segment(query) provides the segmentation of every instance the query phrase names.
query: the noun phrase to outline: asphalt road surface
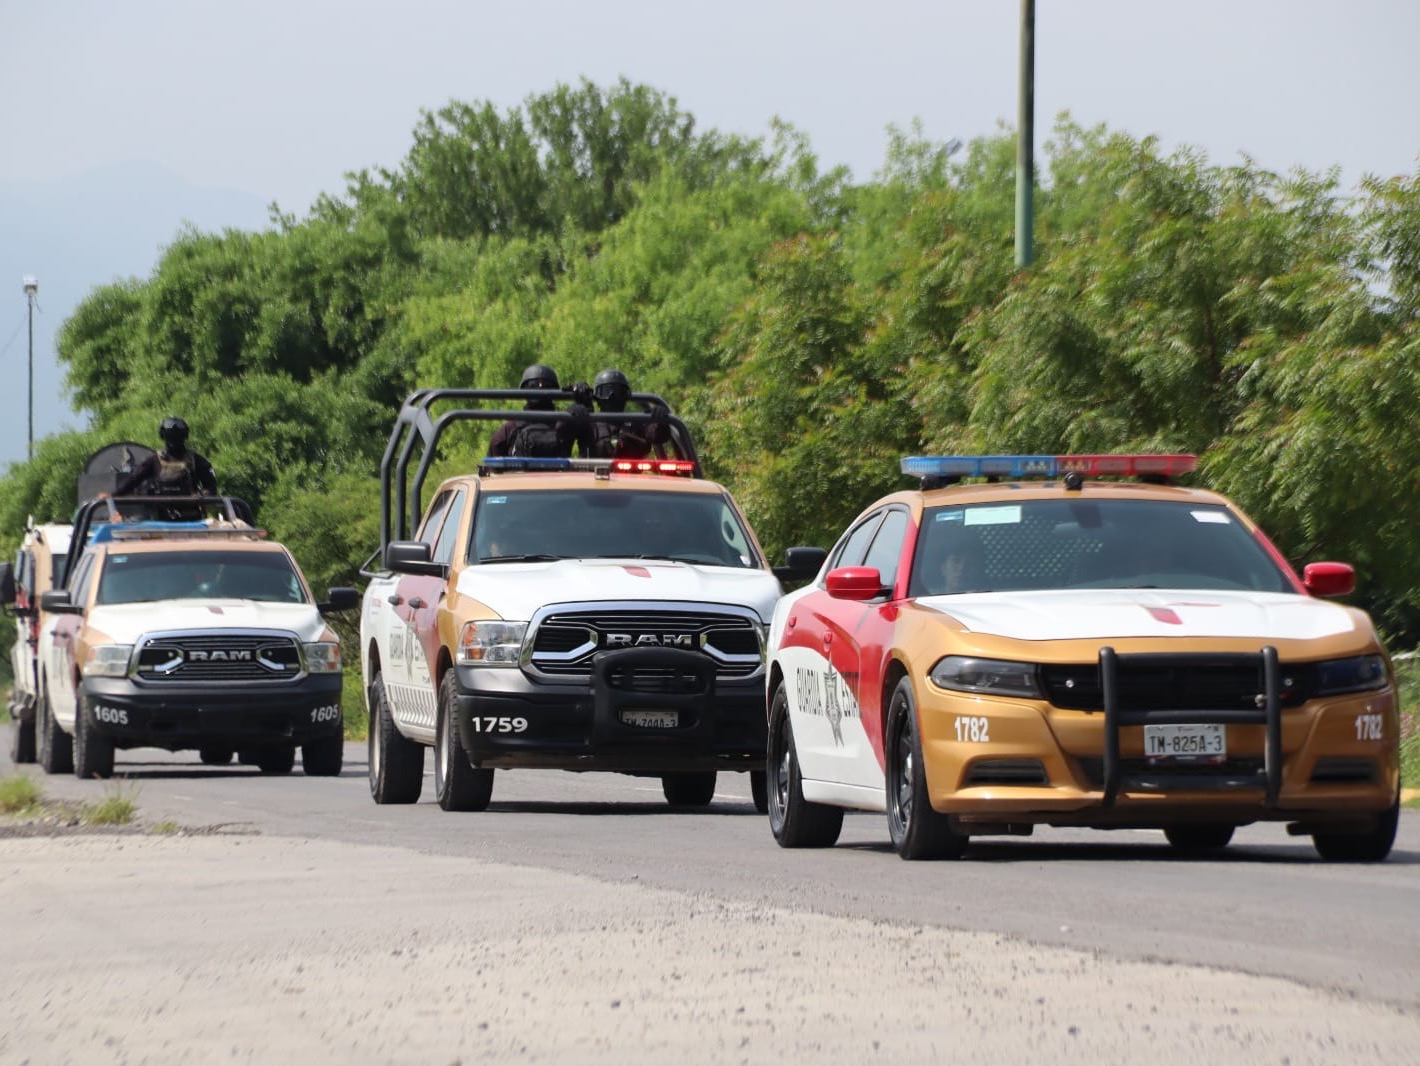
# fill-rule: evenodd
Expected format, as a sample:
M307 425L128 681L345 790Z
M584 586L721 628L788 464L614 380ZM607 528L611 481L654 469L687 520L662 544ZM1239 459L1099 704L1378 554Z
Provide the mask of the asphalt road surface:
M983 838L960 863L902 863L891 850L883 816L849 815L838 847L823 851L781 851L751 804L745 775L722 775L714 804L698 814L669 809L655 780L542 771L499 772L488 812L447 814L433 802L431 777L418 805L377 807L368 796L363 745L348 745L341 778L270 777L245 767L205 768L192 753L119 752L118 779L91 783L23 767L53 799L97 800L116 792L135 798L145 832L103 833L0 823L0 1062L607 1062L934 1061L1351 1063L1420 1061L1420 813L1405 811L1393 856L1383 865L1328 865L1279 825L1246 827L1217 859L1183 859L1156 832L1041 830L1028 839Z

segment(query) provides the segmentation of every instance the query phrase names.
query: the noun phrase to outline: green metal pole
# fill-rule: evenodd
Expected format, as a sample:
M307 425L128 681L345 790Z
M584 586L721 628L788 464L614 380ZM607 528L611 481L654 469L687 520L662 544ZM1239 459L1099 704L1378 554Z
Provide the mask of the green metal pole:
M1034 40L1035 0L1021 0L1020 62L1019 74L1018 133L1016 179L1016 228L1015 261L1018 268L1030 266L1033 260L1033 188Z

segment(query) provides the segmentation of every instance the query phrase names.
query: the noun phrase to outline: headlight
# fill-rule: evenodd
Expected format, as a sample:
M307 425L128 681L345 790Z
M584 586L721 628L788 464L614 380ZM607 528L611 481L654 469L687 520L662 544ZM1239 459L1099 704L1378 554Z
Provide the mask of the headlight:
M1384 658L1379 655L1366 655L1356 657L1326 661L1316 664L1316 695L1330 695L1383 688L1388 680Z
M127 675L133 649L132 645L106 644L91 647L83 667L84 676L103 677L123 677Z
M1041 694L1036 678L1037 668L1035 664L960 656L948 656L937 663L929 673L930 680L939 687L950 690L974 693L1038 698Z
M341 673L342 667L341 646L337 643L305 643L304 649L307 672L313 674L322 674Z
M456 656L458 665L509 667L518 665L527 623L496 620L467 622L461 633Z

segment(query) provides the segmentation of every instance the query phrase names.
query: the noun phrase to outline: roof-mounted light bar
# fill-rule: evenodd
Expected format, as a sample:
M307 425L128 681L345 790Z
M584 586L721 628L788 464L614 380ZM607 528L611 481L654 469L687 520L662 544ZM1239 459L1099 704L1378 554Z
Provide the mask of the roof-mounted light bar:
M481 473L540 472L557 472L588 470L602 476L613 474L637 474L694 477L696 463L692 460L651 458L637 459L579 459L556 457L490 457L485 458L480 465Z
M202 525L143 523L99 526L93 538L94 543L109 541L167 540L188 538L207 539L230 539L259 540L267 537L267 530L244 526L220 526L210 527Z
M1092 455L911 456L901 459L901 473L940 484L947 484L968 478L988 478L1000 480L1052 479L1074 473L1086 478L1113 477L1132 477L1154 479L1169 479L1195 471L1198 457L1190 454L1099 454Z

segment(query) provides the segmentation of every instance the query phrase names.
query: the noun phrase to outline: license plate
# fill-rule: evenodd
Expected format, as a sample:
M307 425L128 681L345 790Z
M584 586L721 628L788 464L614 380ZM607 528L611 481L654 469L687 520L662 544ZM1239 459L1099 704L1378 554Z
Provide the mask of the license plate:
M678 724L678 711L632 710L624 710L619 713L621 722L628 725L645 728L675 728Z
M1151 763L1165 763L1169 762L1215 764L1223 763L1226 758L1226 737L1225 726L1220 724L1193 724L1189 725L1146 725L1144 734L1146 760Z

